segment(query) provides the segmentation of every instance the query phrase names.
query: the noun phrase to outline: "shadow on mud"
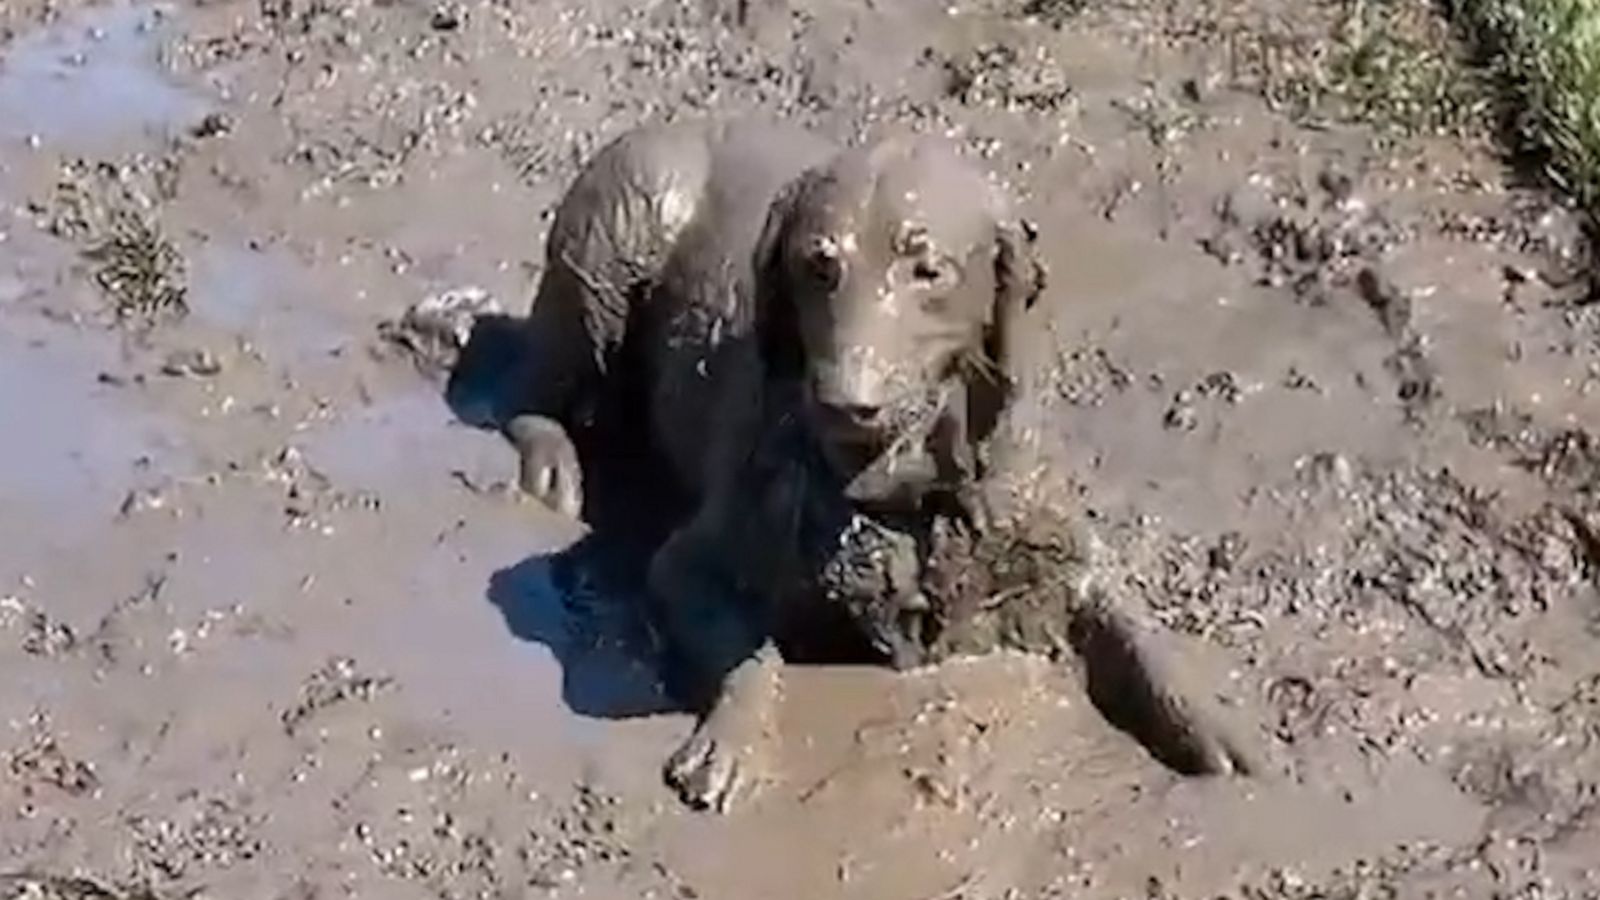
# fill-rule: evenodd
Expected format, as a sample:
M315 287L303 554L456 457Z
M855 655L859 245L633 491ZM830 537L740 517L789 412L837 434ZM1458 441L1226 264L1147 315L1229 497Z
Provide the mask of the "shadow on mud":
M591 528L582 539L555 553L534 556L492 575L487 593L514 636L549 647L563 669L563 701L578 715L615 719L697 708L680 664L674 661L652 626L651 597L646 585L649 560L683 510L683 499L669 493L670 478L656 463L637 427L640 407L630 398L611 398L595 427L573 435L585 473L583 517ZM1122 615L1094 615L1068 602L1015 606L1012 625L966 651L980 653L1006 647L1057 658L1062 650L1054 637L1063 619L1073 622L1070 644L1082 668L1091 701L1110 724L1132 737L1166 768L1186 776L1259 770L1259 755L1205 711L1189 708L1182 695L1195 677L1184 668L1182 654L1152 645L1139 627ZM481 316L446 386L447 403L462 422L493 430L517 413L517 385L533 375L519 348L516 319ZM784 659L802 664L887 663L862 634L843 606L784 625ZM1060 563L1049 555L1021 571L1043 571ZM1021 546L1007 551L1008 568L1016 566L1015 554L1034 552ZM1050 637L1036 646L1026 635ZM990 565L975 557L968 565Z
M629 565L616 548L588 536L571 547L552 554L534 556L495 572L488 585L487 598L500 611L510 632L517 638L549 647L562 669L564 703L577 715L616 720L680 710L663 685L655 638L640 609L647 595L616 570Z
M615 720L683 710L649 616L646 574L650 554L665 536L676 502L659 488L663 482L632 435L619 434L626 424L620 414L591 433L573 435L585 468L585 520L591 528L580 540L556 552L536 555L493 573L486 594L516 638L547 646L562 667L563 701L575 714ZM444 398L459 421L474 427L495 431L518 411L518 384L530 374L517 333L520 321L507 315L478 317L467 345L449 376Z

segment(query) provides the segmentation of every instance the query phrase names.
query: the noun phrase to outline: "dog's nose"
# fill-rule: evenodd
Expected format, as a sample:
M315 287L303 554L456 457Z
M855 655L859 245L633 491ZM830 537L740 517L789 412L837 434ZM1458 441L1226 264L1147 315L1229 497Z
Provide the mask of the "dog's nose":
M864 404L843 404L835 407L835 411L844 419L856 426L867 427L875 424L880 412L880 406Z
M894 393L898 380L879 346L884 340L879 340L876 344L871 342L847 345L824 354L812 364L812 393L817 402L832 407L841 414L855 416L863 412L868 419L885 406Z
M885 425L884 407L872 404L825 403L818 404L819 422L832 440L876 446L879 441Z
M873 405L817 403L812 407L822 444L834 465L842 474L851 475L867 465L881 450L880 408Z

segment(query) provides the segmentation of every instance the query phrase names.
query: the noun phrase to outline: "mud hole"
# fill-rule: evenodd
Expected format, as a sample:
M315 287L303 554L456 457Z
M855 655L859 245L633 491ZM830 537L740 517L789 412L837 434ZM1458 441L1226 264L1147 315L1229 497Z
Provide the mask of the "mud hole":
M1049 898L1590 897L1600 894L1600 605L1593 586L1600 555L1600 335L1578 219L1511 170L1490 141L1497 123L1433 5L1419 2L906 2L392 3L340 0L0 3L0 732L0 898L647 897ZM659 764L690 723L663 701L650 638L617 571L568 571L576 528L499 490L515 469L503 441L457 422L431 373L460 345L463 310L522 312L554 205L582 159L642 120L741 111L787 116L848 141L889 121L954 134L1022 195L1050 264L1049 326L1026 334L1017 470L1048 473L1094 540L1084 563L1099 585L1215 655L1201 685L1245 710L1277 762L1269 776L1245 781L1177 777L1099 715L1071 667L1004 653L905 673L827 666L796 671L783 704L784 776L760 804L727 820L679 811L658 779Z

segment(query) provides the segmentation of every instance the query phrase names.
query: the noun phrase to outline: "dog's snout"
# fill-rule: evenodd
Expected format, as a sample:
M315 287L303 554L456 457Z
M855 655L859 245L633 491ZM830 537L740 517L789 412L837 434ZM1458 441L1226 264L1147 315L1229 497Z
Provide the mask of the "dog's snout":
M832 462L842 474L852 474L867 466L882 450L884 442L882 408L874 406L845 404L816 403L812 407L813 422L818 426L823 448Z
M869 427L875 423L882 408L874 405L845 403L834 408L837 413L852 424L865 427Z
M883 407L875 405L832 401L819 397L815 405L819 423L823 425L833 439L871 442L884 420Z
M873 346L848 347L837 353L833 361L817 365L813 373L813 390L818 402L852 418L869 421L889 402L894 377Z

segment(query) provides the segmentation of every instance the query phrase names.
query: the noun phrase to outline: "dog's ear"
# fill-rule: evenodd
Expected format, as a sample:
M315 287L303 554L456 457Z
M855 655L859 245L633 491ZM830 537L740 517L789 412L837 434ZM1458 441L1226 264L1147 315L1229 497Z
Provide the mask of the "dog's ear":
M995 291L989 321L983 333L982 357L969 381L967 391L969 436L974 444L980 444L992 434L1011 399L1013 386L1010 375L1011 336L1022 314L1030 310L1045 287L1046 272L1036 253L1037 234L1031 225L1006 217L1000 219L996 227L993 262Z
M804 368L804 356L789 275L785 267L783 253L790 225L798 200L806 182L806 176L802 175L783 187L769 204L766 219L753 256L754 328L765 373L768 378L785 380L799 377Z
M1036 253L1037 232L1030 224L1019 221L1007 221L997 225L994 264L995 296L990 323L985 335L985 353L1004 375L1008 370L1010 348L1009 339L1020 315L1032 308L1045 287L1046 272Z

